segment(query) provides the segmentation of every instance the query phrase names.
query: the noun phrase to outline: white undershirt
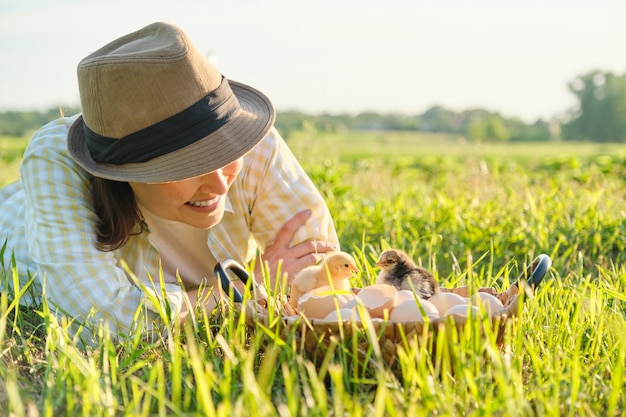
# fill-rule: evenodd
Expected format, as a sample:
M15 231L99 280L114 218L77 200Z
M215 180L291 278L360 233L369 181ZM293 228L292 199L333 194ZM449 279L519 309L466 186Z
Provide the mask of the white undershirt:
M208 229L196 228L180 222L164 219L151 212L143 205L139 205L140 210L150 230L149 240L157 249L160 255L165 282L178 283L177 276L177 270L186 289L191 289L203 285L213 286L216 281L213 274L213 270L217 262L207 245Z

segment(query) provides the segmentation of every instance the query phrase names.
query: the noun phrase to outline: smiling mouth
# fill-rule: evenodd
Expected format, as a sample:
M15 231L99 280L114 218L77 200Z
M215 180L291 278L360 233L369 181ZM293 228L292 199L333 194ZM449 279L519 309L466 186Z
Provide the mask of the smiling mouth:
M195 201L191 201L187 202L184 204L194 207L206 207L214 204L218 202L220 198L219 196L210 200Z

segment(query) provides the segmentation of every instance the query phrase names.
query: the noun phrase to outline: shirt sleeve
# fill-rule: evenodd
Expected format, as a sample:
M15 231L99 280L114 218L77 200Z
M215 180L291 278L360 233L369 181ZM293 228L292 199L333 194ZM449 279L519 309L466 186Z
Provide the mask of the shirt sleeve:
M250 230L258 245L262 250L272 242L280 228L297 213L306 209L312 210L312 216L306 224L297 231L291 243L293 245L312 239L327 240L339 245L338 238L331 215L322 196L277 131L273 128L269 134L253 151L243 176L244 180L243 186L249 196L250 218Z
M45 126L34 135L25 153L21 169L21 174L26 200L26 215L25 228L30 255L37 268L37 273L45 291L44 295L55 309L72 317L77 323L86 322L94 324L105 323L114 334L129 332L137 327L137 313L142 306L146 309L144 330L150 329L159 320L158 307L154 305L155 296L161 298L156 302L161 303L165 294L174 315L179 312L182 304L181 289L175 285L162 285L150 283L146 278L145 271L133 271L144 284L144 292L130 277L113 252L102 252L95 247L95 226L96 217L91 200L91 184L88 173L81 169L69 156L66 145L67 132L74 119L60 119Z

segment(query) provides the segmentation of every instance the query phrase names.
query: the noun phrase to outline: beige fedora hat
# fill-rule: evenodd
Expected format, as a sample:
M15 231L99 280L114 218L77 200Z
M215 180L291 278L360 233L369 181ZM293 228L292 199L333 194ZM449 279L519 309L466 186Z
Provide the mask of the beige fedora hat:
M77 68L82 114L71 127L67 138L69 151L73 159L88 172L96 176L118 181L149 182L168 182L191 178L214 171L234 161L247 153L267 134L275 119L275 112L269 99L259 91L243 84L227 80L199 52L180 28L166 23L155 23L114 41L89 55L80 62Z

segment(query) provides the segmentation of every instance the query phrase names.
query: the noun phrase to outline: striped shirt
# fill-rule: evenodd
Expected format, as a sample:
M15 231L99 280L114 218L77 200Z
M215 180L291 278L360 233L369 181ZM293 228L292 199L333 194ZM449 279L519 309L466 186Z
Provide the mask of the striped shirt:
M0 248L7 238L4 263L7 270L14 255L22 287L33 274L33 297L24 297L25 301L35 301L44 293L51 306L80 322L105 323L114 332L129 333L136 325L136 311L144 310L148 330L159 321L150 296L164 294L175 316L179 312L184 301L183 291L177 283L159 280L160 254L149 238L149 231L132 237L122 248L112 252L102 252L95 248L95 229L96 215L92 206L90 175L74 162L67 151L66 136L76 116L57 120L46 125L34 134L25 152L21 167L21 180L0 189ZM232 185L227 195L223 220L208 231L207 245L216 260L233 259L245 264L272 242L281 226L296 213L305 209L313 210L313 217L298 230L292 244L311 239L323 239L338 242L331 216L321 196L276 130L272 130L244 159L243 169Z

